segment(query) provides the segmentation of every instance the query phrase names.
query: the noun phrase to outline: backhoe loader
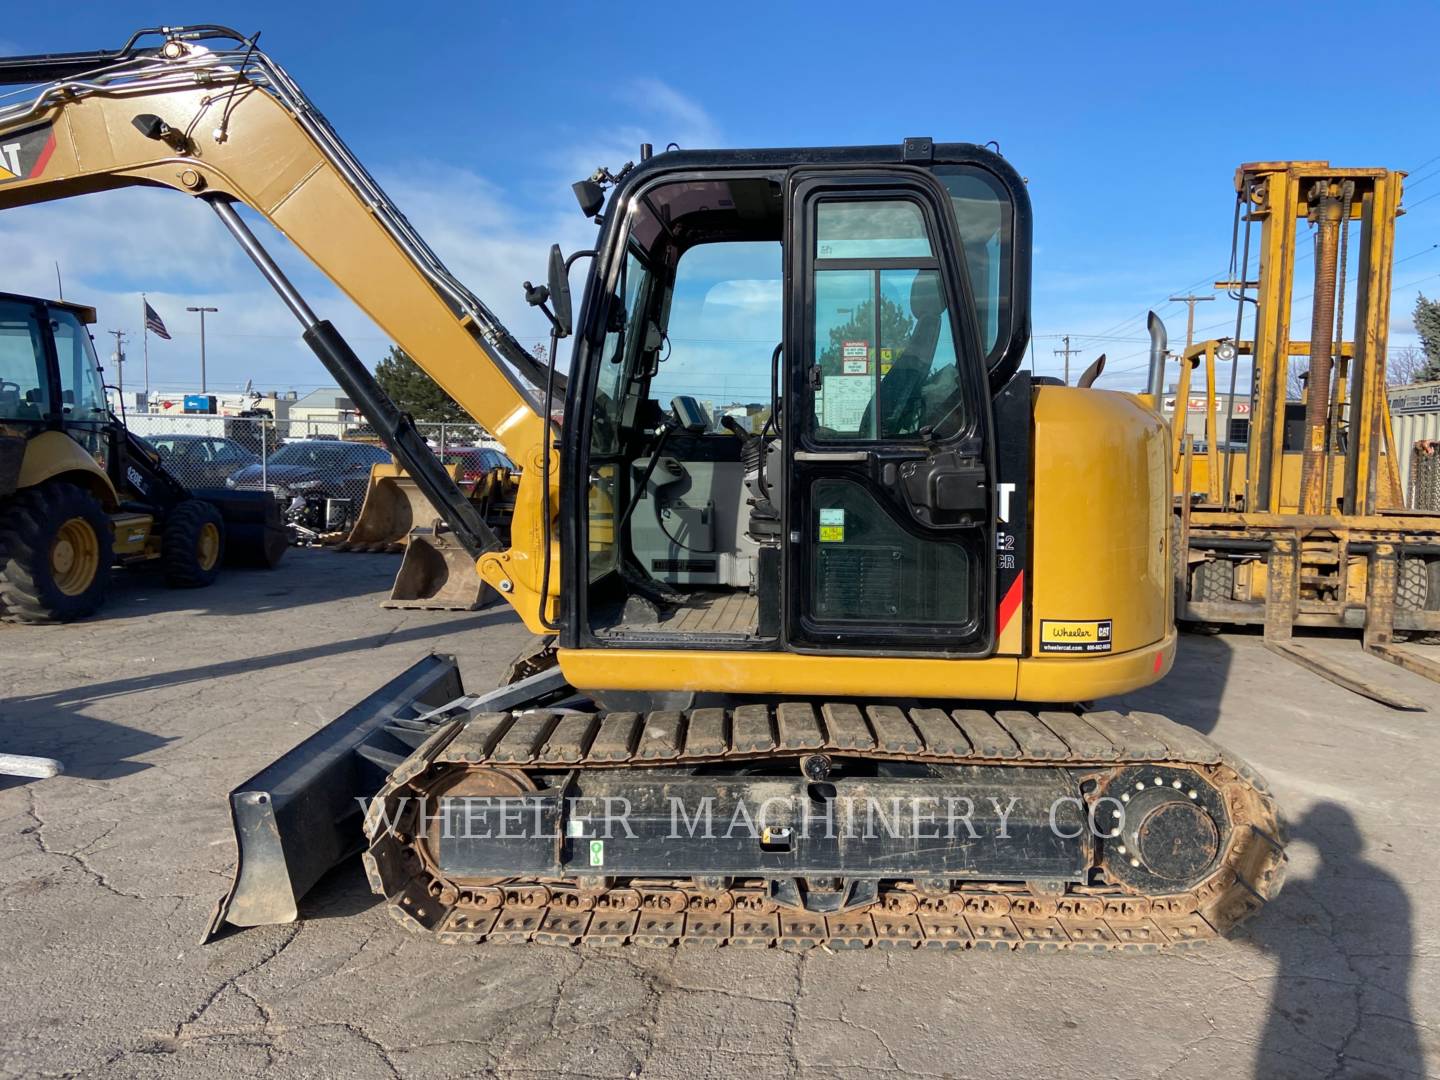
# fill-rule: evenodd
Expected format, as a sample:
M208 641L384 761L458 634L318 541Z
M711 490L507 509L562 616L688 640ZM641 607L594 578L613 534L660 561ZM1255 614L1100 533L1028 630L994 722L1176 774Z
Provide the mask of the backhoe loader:
M452 658L427 657L231 793L239 868L211 929L296 919L299 899L327 868L361 847L369 880L404 926L452 942L537 940L550 943L1138 949L1193 942L1225 931L1277 893L1285 861L1275 803L1254 771L1199 733L1156 714L1092 710L1084 703L1158 681L1174 660L1167 430L1150 396L1050 385L1019 370L1029 335L1030 206L1018 172L987 148L911 137L896 145L651 153L575 184L582 212L600 224L594 251L551 254L547 280L525 294L574 347L562 386L438 260L292 80L250 37L205 26L141 31L117 51L0 59L0 79L37 85L0 114L0 142L20 149L0 207L146 183L206 201L302 324L304 338L449 523L474 546L478 576L510 603L539 643L504 687L466 695ZM446 504L433 455L341 338L287 280L236 208L244 203L304 252L495 438L522 469L508 545L495 538L467 501ZM733 333L719 358L686 353L705 321L749 306L776 318L773 341ZM743 411L694 380L744 368ZM576 312L567 273L585 258L589 282Z
M188 490L162 463L160 455L110 412L88 327L96 321L95 309L77 304L0 292L0 620L27 623L69 622L93 614L106 600L112 566L156 565L172 588L211 585L225 560L274 567L288 545L275 500L264 493L206 489Z

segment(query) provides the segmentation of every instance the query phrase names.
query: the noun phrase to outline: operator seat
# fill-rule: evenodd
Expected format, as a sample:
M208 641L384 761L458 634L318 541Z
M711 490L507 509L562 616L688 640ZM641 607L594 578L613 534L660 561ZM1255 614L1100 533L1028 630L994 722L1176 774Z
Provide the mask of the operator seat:
M882 438L900 433L910 434L917 430L924 412L923 388L931 369L946 307L939 274L934 271L919 271L911 286L910 309L916 323L903 350L880 380L881 423L878 434ZM862 430L869 430L874 401L866 409Z

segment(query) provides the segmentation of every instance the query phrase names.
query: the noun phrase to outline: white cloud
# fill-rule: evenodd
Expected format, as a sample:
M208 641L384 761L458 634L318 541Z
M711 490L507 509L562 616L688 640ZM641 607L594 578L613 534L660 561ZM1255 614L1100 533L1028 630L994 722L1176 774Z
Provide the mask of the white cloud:
M590 175L600 165L616 170L626 162L637 160L641 143L651 143L659 153L672 141L684 149L714 148L727 145L718 125L702 105L659 80L642 77L623 84L615 95L627 114L623 121L573 132L560 151L551 157L553 167L566 184Z
M659 121L667 122L673 126L676 137L684 137L692 147L706 147L716 145L719 141L718 127L703 106L658 79L640 78L632 81L621 93L622 100Z

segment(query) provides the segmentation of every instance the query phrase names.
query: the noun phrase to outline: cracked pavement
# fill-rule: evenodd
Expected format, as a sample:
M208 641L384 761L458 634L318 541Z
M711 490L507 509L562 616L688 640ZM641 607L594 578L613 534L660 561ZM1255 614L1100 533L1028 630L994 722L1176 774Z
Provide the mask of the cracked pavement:
M0 780L0 959L5 989L0 1017L0 1075L128 1077L247 1076L704 1078L747 1075L859 1080L872 1077L1363 1078L1440 1075L1440 897L1436 894L1440 731L1434 714L1398 713L1347 693L1263 650L1257 636L1184 637L1176 670L1163 682L1117 704L1161 711L1209 733L1257 766L1276 789L1292 835L1289 881L1280 898L1232 940L1159 956L853 952L442 947L404 932L375 904L356 862L334 871L305 901L301 923L238 932L205 947L196 944L234 863L225 792L430 649L457 654L469 689L492 686L528 635L503 607L465 614L380 609L398 559L296 549L274 573L232 571L209 591L169 593L150 574L119 574L114 602L97 620L68 627L1 628L4 749L60 757L68 773L48 781ZM1400 691L1440 704L1434 684L1359 654L1352 640L1314 641Z

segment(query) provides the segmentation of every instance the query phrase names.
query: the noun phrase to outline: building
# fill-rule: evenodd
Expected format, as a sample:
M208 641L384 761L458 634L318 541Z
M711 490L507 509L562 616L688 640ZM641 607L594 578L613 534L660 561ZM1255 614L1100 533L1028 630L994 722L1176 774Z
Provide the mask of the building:
M1223 441L1244 441L1248 425L1250 406L1249 396L1236 394L1233 413L1227 411L1230 395L1224 393L1216 395L1216 424L1219 429L1224 430L1228 418L1231 422L1232 437ZM1206 441L1206 396L1203 386L1197 394L1193 387L1188 397L1185 430L1198 445ZM1176 410L1176 394L1173 386L1165 393L1162 404L1162 410L1167 420L1172 420Z
M1433 464L1426 467L1426 483L1419 483L1421 475L1415 471L1417 460L1415 447L1417 443L1428 443L1432 449L1425 451L1433 460L1433 444L1440 439L1440 381L1388 387L1388 399L1396 450L1396 464L1407 505L1415 509L1440 510L1440 505L1431 505L1440 497L1434 489L1436 485L1430 478L1436 473Z
M325 387L311 392L290 403L288 409L288 417L292 425L292 437L299 437L302 428L308 433L312 428L315 433L334 434L363 421L361 415L353 402L336 387Z
M249 412L259 411L279 420L288 419L290 406L299 398L295 391L246 392L222 391L208 394L215 399L215 416L236 416ZM198 388L153 390L148 394L147 408L137 409L131 400L132 391L126 390L126 405L129 410L161 415L185 415L184 398L199 394ZM144 401L145 395L138 392L137 397Z

